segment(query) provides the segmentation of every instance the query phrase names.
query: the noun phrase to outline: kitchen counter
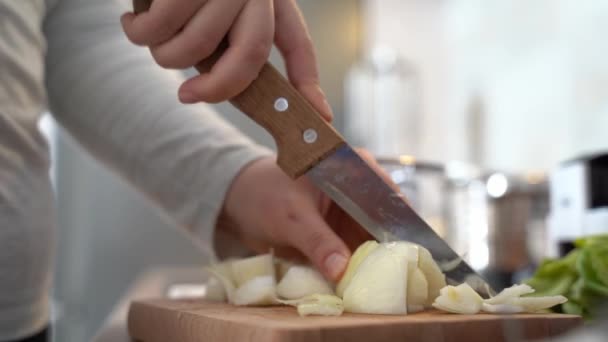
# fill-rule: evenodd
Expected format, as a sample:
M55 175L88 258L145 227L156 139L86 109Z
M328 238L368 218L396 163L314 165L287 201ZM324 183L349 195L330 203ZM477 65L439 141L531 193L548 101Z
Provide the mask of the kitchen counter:
M91 341L98 342L131 342L127 330L127 318L129 303L133 300L147 298L156 298L166 296L167 290L171 285L178 283L197 283L204 282L206 278L205 274L202 270L201 266L192 266L188 267L159 267L153 268L145 272L140 275L121 299L106 320L100 330Z

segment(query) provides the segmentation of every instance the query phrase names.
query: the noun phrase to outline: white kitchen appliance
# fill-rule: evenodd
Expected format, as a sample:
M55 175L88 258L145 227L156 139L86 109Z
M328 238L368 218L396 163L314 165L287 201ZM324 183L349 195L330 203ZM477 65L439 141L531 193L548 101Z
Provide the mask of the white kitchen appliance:
M548 218L549 233L548 244L548 250L551 256L563 256L573 248L572 244L575 239L584 236L608 233L608 154L596 154L596 155L579 158L565 162L550 175L550 214Z

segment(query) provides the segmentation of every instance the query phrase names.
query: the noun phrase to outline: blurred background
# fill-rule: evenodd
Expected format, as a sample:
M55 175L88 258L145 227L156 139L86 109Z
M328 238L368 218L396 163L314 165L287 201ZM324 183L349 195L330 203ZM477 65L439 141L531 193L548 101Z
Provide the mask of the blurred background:
M335 126L353 143L371 149L425 218L473 266L487 275L496 286L505 286L526 276L543 257L566 254L576 237L595 232L608 231L607 167L608 137L608 48L603 34L608 31L608 1L526 0L496 1L474 0L299 0L318 52L322 85L336 114ZM54 158L53 175L57 190L59 213L59 242L54 293L55 341L87 341L94 335L121 296L140 273L154 266L203 265L206 261L193 244L157 212L142 196L89 156L47 116L42 125L51 138ZM229 120L259 142L272 146L271 137L225 103L216 107ZM273 53L273 64L283 67L277 53Z

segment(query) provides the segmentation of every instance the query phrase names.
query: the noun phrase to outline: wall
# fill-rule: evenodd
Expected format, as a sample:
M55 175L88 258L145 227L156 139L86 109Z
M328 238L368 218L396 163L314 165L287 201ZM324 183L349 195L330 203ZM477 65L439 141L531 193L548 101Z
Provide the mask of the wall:
M512 1L460 0L366 0L364 47L370 48L379 44L389 45L417 67L422 79L422 109L419 148L414 153L424 158L446 162L455 159L478 163L483 167L515 172L533 169L547 170L556 166L558 162L576 155L608 150L608 141L603 133L608 123L608 64L605 59L608 51L603 34L608 28L608 4L601 0L578 2L564 0Z
M405 151L425 159L442 161L458 158L464 148L458 141L450 141L450 131L454 129L452 123L444 120L449 104L444 100L449 92L448 84L451 77L451 52L447 44L445 33L445 1L385 0L380 1L368 0L364 2L364 48L367 52L377 46L386 46L396 50L403 59L411 64L420 79L421 90L420 117L417 121L418 132L406 132L417 136L417 143L413 149L409 146L404 146Z
M608 29L608 6L605 1L597 0L574 2L565 0L507 1L453 1L446 9L448 13L448 37L455 56L455 81L450 87L455 90L451 98L463 102L476 92L485 105L482 123L484 149L480 160L487 166L506 170L549 169L561 161L583 154L608 150L608 142L603 133L608 121L608 63L606 59L607 48L602 34ZM454 106L453 115L457 116L465 108Z

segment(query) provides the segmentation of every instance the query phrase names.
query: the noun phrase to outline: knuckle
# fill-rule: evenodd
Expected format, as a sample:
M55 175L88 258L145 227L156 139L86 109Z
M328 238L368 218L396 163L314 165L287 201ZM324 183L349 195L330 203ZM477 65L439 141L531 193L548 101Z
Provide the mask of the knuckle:
M156 63L160 66L164 68L169 69L179 68L179 64L174 57L171 56L165 53L163 49L156 49L152 48L151 51L153 57Z
M200 35L195 42L195 43L190 45L191 53L197 56L201 60L209 56L216 50L218 38L212 35Z
M166 68L179 69L188 68L210 56L215 50L217 46L215 40L211 37L201 37L194 41L186 42L183 48L179 49L167 46L155 50L153 54L158 64Z
M170 37L180 28L178 22L172 18L172 16L167 15L165 16L160 16L154 24L149 36L157 38L157 40L164 40Z
M245 49L244 56L250 63L257 64L263 64L267 59L269 55L271 47L271 44L264 42L257 42L259 43L254 43L250 45Z

